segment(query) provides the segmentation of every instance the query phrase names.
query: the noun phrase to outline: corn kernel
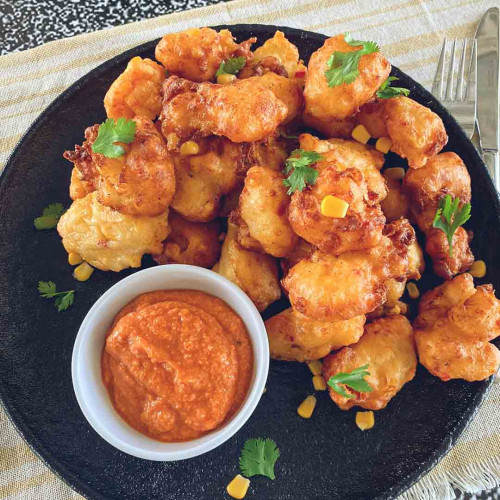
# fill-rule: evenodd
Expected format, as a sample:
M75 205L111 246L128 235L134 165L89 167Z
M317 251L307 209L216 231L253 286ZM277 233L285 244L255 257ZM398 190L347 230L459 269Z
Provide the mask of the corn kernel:
M77 265L82 263L83 261L82 257L79 254L71 252L68 255L68 263L71 265Z
M344 218L346 214L349 207L348 203L341 199L331 195L326 195L323 199L321 203L320 209L322 215L327 217Z
M181 147L180 148L180 154L185 156L198 154L199 150L199 146L196 142L192 141L188 141L184 143L183 143Z
M238 474L229 484L226 489L228 494L235 499L240 500L244 498L248 490L250 484L250 480Z
M405 176L405 170L401 167L397 167L393 168L389 168L385 170L384 169L383 176L387 179L402 180Z
M326 382L325 378L321 375L316 375L312 377L314 389L317 391L322 391L326 390Z
M76 268L75 269L73 273L74 278L79 281L87 281L90 277L94 271L94 268L90 266L87 262L84 262L81 264Z
M300 404L297 410L297 412L301 417L306 419L310 418L313 412L316 405L316 397L313 395L309 395L311 396L307 396L305 400Z
M409 282L406 286L408 293L409 297L412 299L417 299L420 295L419 289L418 288L416 284L412 282Z
M361 124L356 126L353 130L351 134L353 139L363 144L367 143L371 137L369 133L366 128L362 125Z
M358 428L364 431L372 428L375 422L374 417L374 411L366 411L364 412L358 411L355 418L356 424Z
M392 146L392 142L390 138L386 137L380 137L376 142L375 148L379 151L385 154L387 154Z
M399 305L397 303L396 305L386 310L386 314L389 316L394 315L399 315L401 311L401 309Z
M477 278L481 278L485 276L486 272L486 265L484 261L480 260L478 260L473 263L469 271L469 272L473 277Z
M307 364L310 370L313 375L321 375L322 371L322 362L319 360L315 360L308 363Z
M231 84L235 79L236 81L236 76L232 74L221 74L217 76L217 83L221 85L226 85Z

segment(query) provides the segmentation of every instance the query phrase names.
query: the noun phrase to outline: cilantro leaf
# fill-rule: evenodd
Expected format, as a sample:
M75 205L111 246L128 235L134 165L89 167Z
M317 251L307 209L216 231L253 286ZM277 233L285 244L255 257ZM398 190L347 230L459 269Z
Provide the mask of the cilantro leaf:
M352 370L351 372L340 372L329 378L328 385L339 394L347 398L353 398L354 396L346 391L340 384L342 384L357 392L372 392L373 388L364 380L364 377L371 374L367 370L369 365L367 364Z
M349 33L345 33L344 38L345 42L354 47L361 47L360 51L344 52L337 51L333 52L327 62L327 69L324 73L329 87L333 87L343 84L350 84L356 79L359 74L358 64L363 55L374 53L379 51L379 47L375 42L354 40Z
M39 230L50 229L55 228L59 219L65 211L61 203L53 203L44 208L42 212L42 216L38 217L34 219L34 224L35 228Z
M230 58L226 61L221 62L215 76L217 77L222 74L230 74L235 75L245 66L246 62L246 58L242 56L238 57Z
M54 304L57 308L59 312L63 311L69 308L74 302L74 290L65 291L61 292L57 292L56 286L54 282L50 281L47 282L39 281L38 286L38 290L41 297L46 298L55 298Z
M243 475L250 477L257 475L263 475L273 480L275 479L274 466L280 455L280 452L273 440L258 438L247 440L245 443L239 461L240 468Z
M397 77L389 76L382 84L376 94L377 97L383 99L387 99L403 95L408 96L411 92L407 89L399 87L391 87L391 82L399 80Z
M466 203L459 206L460 202L459 198L452 199L451 195L447 194L446 196L440 199L436 213L433 222L432 226L444 232L447 238L449 246L449 255L451 258L453 249L452 246L453 236L457 229L471 218L471 207L470 203Z
M92 151L95 153L99 153L109 158L115 158L121 156L125 153L125 149L122 146L113 144L117 142L127 143L127 144L132 142L135 136L136 124L133 120L128 120L125 118L119 118L115 121L114 119L108 119L103 123L99 127L97 138L92 145Z
M319 174L316 169L309 166L314 163L315 163L323 158L321 155L313 151L306 151L301 149L297 149L292 152L285 165L285 172L288 176L283 182L284 185L289 188L287 193L290 195L295 191L302 191L306 186L306 184L314 184Z

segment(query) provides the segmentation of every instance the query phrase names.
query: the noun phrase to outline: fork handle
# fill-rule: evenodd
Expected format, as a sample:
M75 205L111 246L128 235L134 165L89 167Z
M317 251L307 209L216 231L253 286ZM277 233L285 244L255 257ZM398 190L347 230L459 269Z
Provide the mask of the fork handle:
M500 153L497 151L491 151L483 150L482 156L487 168L489 173L493 180L496 189L500 192Z

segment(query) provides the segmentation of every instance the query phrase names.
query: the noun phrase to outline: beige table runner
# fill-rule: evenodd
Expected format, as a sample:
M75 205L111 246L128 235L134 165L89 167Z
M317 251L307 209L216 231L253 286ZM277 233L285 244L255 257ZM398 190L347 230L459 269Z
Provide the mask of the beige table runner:
M331 35L349 31L357 38L378 41L389 60L429 89L443 37L471 37L482 14L489 7L498 5L498 0L283 0L237 0L200 9L178 13L46 44L38 48L0 57L0 172L21 136L46 106L77 79L101 63L131 47L171 32L194 26L243 23L271 24L301 28ZM495 487L500 483L500 384L496 383L472 424L455 447L435 469L400 498L407 500L455 498L452 486L463 491L475 492ZM12 500L65 500L80 497L48 470L19 437L4 413L0 409L0 498ZM221 499L226 494L221 483Z

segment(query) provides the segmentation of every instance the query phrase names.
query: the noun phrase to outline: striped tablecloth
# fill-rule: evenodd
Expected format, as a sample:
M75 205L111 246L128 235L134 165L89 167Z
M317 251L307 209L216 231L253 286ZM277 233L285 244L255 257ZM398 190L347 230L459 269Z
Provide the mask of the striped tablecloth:
M498 0L253 0L236 0L200 9L187 11L49 43L34 49L0 57L0 171L21 136L48 104L77 79L104 61L140 43L160 37L165 33L181 30L194 26L243 23L260 23L296 27L333 35L349 30L356 38L377 40L390 61L424 85L430 87L443 37L471 37L482 14L489 7L498 5ZM500 480L500 384L497 383L471 425L454 448L435 469L401 497L405 499L438 499L455 498L453 487L470 493L496 487ZM65 500L80 497L48 470L19 437L4 413L0 409L0 498L26 500Z

